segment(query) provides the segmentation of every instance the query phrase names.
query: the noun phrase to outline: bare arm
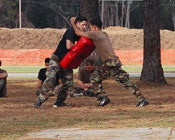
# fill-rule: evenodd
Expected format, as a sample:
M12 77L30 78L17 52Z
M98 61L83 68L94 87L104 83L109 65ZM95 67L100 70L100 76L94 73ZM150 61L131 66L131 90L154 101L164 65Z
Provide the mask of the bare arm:
M78 82L79 86L85 90L85 91L89 90L87 89L93 85L90 83L84 83L80 80L78 80Z
M68 49L72 49L73 45L74 45L72 41L70 40L66 40L66 48Z
M62 80L60 79L58 80L59 84L62 84Z
M87 37L87 36L86 32L80 31L75 24L75 21L76 17L72 17L70 20L71 23L73 28L74 29L76 34L79 36Z
M6 72L2 72L4 73L0 73L0 79L3 79L8 77L8 73Z
M78 80L78 82L79 86L85 90L86 87L85 87L83 82L80 80Z
M37 88L40 89L42 85L42 80L38 80L38 83Z

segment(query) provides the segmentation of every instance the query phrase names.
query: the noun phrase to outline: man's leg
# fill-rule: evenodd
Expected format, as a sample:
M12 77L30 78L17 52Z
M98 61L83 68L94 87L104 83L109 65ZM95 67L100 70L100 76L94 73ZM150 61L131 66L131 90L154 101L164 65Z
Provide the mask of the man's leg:
M57 84L52 92L53 93L49 96L54 96L58 94L61 88L62 84L59 84L58 86Z
M121 68L121 67L116 68L118 69L114 69L113 74L111 74L115 76L117 82L118 82L124 87L128 89L129 89L129 90L132 94L136 96L137 100L139 101L137 105L138 106L144 106L149 104L149 103L142 94L140 90L139 89L136 84L132 83L129 79L129 74L122 69Z
M53 107L63 106L64 105L64 101L65 101L68 94L69 92L70 94L73 89L73 70L71 69L65 69L62 71L60 71L61 75L62 83L62 85L58 94L56 102L55 102Z
M59 61L58 57L53 54L51 58L49 63L49 67L46 73L46 77L47 77L43 84L41 88L40 93L38 96L38 100L34 103L34 107L40 107L42 103L46 101L49 97L49 96L52 92L53 91L56 78L56 74L58 70L59 71L60 70Z
M109 74L109 70L105 68L107 67L103 64L102 66L97 69L92 73L90 77L90 81L92 84L92 85L91 89L94 94L95 92L95 95L97 99L98 100L100 101L99 106L103 106L107 105L110 101L110 100L107 96L104 90L102 85L102 81L106 79L110 76Z
M122 65L121 62L117 56L113 59L110 59L105 61L105 63L104 61L100 67L99 67L91 74L90 81L93 85L92 88L94 92L95 94L96 92L96 97L99 98L105 96L107 96L102 86L101 82L106 79L110 76L111 76L111 70L117 66L121 66Z

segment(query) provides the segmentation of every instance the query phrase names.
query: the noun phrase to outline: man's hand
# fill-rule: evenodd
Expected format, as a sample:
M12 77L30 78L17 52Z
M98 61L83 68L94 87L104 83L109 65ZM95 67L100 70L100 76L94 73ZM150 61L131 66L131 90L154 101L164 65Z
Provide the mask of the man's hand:
M71 24L75 24L76 17L72 17L70 20Z
M93 85L90 83L85 83L84 86L86 88L88 88Z

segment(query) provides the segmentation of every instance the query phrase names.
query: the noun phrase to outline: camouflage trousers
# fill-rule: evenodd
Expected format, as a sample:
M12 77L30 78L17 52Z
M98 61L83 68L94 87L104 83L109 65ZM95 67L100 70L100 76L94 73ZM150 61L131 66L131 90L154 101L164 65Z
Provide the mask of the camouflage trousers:
M121 85L127 89L129 89L129 90L132 94L136 96L136 97L139 101L145 99L138 87L133 83L129 80L129 74L121 68L121 64L122 65L118 57L114 58L116 59L110 59L104 62L103 62L102 66L101 66L98 68L91 74L90 81L93 85L92 87L94 92L95 94L96 92L96 97L99 98L102 96L106 96L106 94L102 86L101 82L106 79L110 76L114 77L116 81L120 83L120 85Z
M60 65L59 64L60 61L58 57L54 54L51 57L49 64L49 67L47 71L46 72L46 79L43 83L42 88L41 86L41 91L38 97L43 101L47 100L55 87L54 84L55 86L56 77L56 73L59 72L61 77L62 84L61 85L57 90L57 101L61 103L66 99L67 95L67 94L71 89L72 91L73 85L73 70L71 69L62 69Z
M49 96L53 96L58 94L61 88L62 84L58 84L60 85L56 85L53 90L54 91L50 92ZM36 90L36 94L37 96L40 95L41 89L37 89L39 90Z
M7 93L6 83L6 79L0 79L0 97L5 97Z

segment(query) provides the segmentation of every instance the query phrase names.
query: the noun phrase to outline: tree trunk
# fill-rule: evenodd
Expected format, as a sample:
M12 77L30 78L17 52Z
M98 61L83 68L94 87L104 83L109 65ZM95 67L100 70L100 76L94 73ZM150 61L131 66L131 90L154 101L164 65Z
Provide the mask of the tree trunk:
M123 0L122 3L122 10L121 21L121 25L123 28L124 24L124 20L125 10L125 0Z
M103 24L104 21L104 1L101 1L101 18ZM104 25L103 26L104 28Z
M114 9L115 17L115 25L118 26L119 26L119 15L118 10L119 12L118 3L119 2L115 1L115 11Z
M131 4L128 0L127 5L126 16L125 27L130 28L130 9L131 5L129 4Z
M108 13L109 2L107 1L103 1L104 5L104 9L103 22L103 28L110 26L109 25L109 11Z
M174 32L175 30L175 12L174 8L175 7L171 8L172 19L174 28Z
M163 71L161 63L160 42L160 34L159 15L159 0L144 0L144 7L145 5L144 12L144 52L143 67L140 80L146 82L150 82L161 83L166 84L166 82Z

